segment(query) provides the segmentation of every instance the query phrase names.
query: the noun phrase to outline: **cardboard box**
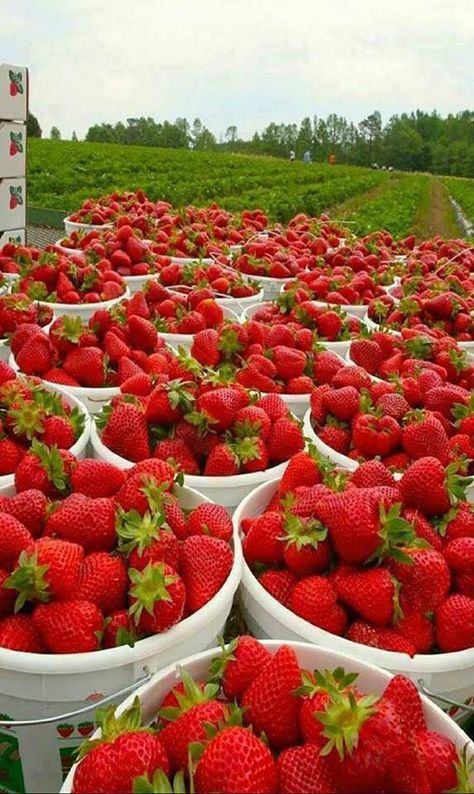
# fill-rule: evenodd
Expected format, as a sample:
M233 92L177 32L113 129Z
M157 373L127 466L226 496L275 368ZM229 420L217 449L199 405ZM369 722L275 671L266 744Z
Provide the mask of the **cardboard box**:
M17 229L0 232L0 249L5 245L10 242L21 244L25 244L26 240L26 233L24 228L22 229Z
M0 179L0 229L5 230L21 228L26 227L26 182L24 177L18 178Z
M26 67L16 66L2 63L0 66L0 119L7 120L26 121L28 110L28 71Z
M0 122L0 178L25 176L26 170L26 124L15 122Z

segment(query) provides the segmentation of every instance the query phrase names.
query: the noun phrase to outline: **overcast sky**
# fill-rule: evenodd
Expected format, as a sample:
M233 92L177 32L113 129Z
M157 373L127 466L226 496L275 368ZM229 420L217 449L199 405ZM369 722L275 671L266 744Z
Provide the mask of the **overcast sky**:
M53 123L69 138L74 129L81 138L92 123L143 115L160 120L186 116L191 122L197 115L218 137L231 124L236 124L242 137L272 122L300 121L302 117L338 113L356 121L379 108L385 122L391 114L420 108L445 113L474 107L474 0L229 0L0 0L0 61L30 66L30 106L47 135Z

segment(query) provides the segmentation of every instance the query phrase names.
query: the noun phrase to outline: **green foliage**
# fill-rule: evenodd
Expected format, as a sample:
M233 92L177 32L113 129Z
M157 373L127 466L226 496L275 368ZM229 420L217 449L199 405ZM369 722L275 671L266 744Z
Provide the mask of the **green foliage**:
M27 125L27 133L28 137L36 137L41 138L42 132L38 119L30 112L28 112Z
M474 225L474 180L462 179L445 179L444 181L450 193L460 206L467 219Z

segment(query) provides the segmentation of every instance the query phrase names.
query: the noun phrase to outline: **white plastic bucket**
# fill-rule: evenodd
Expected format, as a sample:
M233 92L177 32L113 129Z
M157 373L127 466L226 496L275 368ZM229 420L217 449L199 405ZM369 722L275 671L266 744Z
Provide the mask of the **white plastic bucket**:
M97 310L106 310L123 300L130 297L130 292L127 286L125 292L116 298L110 300L93 303L72 304L58 303L53 303L45 301L37 301L38 305L46 307L50 307L53 311L56 317L66 316L73 317L79 317L84 321L88 321Z
M64 254L68 256L73 256L78 259L85 260L85 251L80 248L74 248L61 245L63 238L62 238L54 243L54 247Z
M151 273L145 275L125 276L123 277L128 289L131 296L138 292L142 290L148 282L152 281L157 279L157 273Z
M80 436L69 451L79 458L84 458L86 454L86 448L89 441L92 421L88 412L84 404L75 396L66 392L66 390L61 386L43 381L45 390L52 391L62 395L65 402L73 408L77 408L84 417L84 429ZM8 493L14 482L14 474L0 476L0 494Z
M83 716L67 718L68 713L84 707L146 678L146 669L154 672L175 662L184 656L201 651L214 645L216 637L221 633L231 608L234 594L240 581L242 562L240 540L234 534L234 562L229 576L219 592L201 609L166 632L138 641L133 648L125 646L90 653L55 655L27 654L0 648L0 707L3 719L24 720L63 715L61 719L50 724L10 728L0 726L0 742L7 742L11 748L10 757L15 749L20 760L10 762L5 753L0 756L0 771L3 775L2 787L5 783L5 762L9 763L7 770L16 786L9 784L7 790L19 792L53 792L58 790L74 758L73 753L83 739L78 729L85 720L92 722L94 714L93 709ZM184 508L189 509L209 500L203 495L191 489L177 487L176 491ZM68 724L72 730L70 735L62 737L57 730L58 726Z
M311 624L291 611L270 595L257 580L244 560L242 578L239 594L242 612L251 632L258 638L275 638L308 642L321 646L373 665L384 668L394 673L403 673L420 686L420 680L432 692L460 703L474 699L474 648L458 652L427 655L419 654L412 658L405 654L386 651L363 645L333 634ZM234 513L234 530L239 531L242 518L257 516L264 511L278 487L278 479L261 485L245 498Z
M103 387L99 388L61 385L60 387L55 383L42 379L45 386L58 388L65 394L78 401L85 407L90 414L94 414L100 412L104 405L108 403L112 398L120 393L120 387ZM12 353L9 358L9 364L15 371L20 372L19 368Z
M258 485L273 478L282 476L288 464L287 461L263 471L227 476L184 475L184 481L185 485L196 489L210 499L226 507L227 511L232 512L244 497L248 494ZM94 457L110 462L122 469L129 469L134 465L132 462L114 453L103 444L94 421L91 425L91 443Z
M64 219L64 224L66 235L69 236L72 232L77 231L90 231L94 230L101 231L108 229L113 229L113 223L108 223L97 225L71 221L69 216Z
M267 640L263 642L273 656L283 644L290 645L296 654L301 668L308 669L332 670L341 666L345 671L358 673L357 685L363 693L382 694L392 676L385 671L356 657L329 649L314 646L304 642L286 642L280 640ZM180 672L176 665L171 665L152 678L119 706L116 713L119 715L132 706L135 697L139 697L141 705L141 715L144 726L154 719L164 698L170 690L181 681ZM423 709L428 729L442 734L452 740L460 754L467 743L469 756L474 752L474 745L466 734L430 700L422 695ZM195 680L206 679L212 659L221 654L221 649L216 648L180 661L179 667L188 671ZM71 794L76 765L71 770L61 790L61 794ZM100 738L99 729L93 737Z
M176 257L172 256L168 258L170 259L171 263L176 264L188 264L195 263L196 265L203 264L207 265L215 263L215 259L211 257L206 258L192 257Z

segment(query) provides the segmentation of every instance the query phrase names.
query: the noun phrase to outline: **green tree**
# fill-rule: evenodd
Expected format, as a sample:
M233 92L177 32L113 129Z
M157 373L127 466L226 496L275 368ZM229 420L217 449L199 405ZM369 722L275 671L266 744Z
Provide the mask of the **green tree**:
M50 139L53 140L60 140L61 138L61 134L59 128L55 126L54 125L51 129L50 134Z
M37 137L41 138L42 132L40 125L37 118L30 112L28 112L27 123L27 137Z
M74 130L71 138L72 142L78 142L78 138L75 130Z

